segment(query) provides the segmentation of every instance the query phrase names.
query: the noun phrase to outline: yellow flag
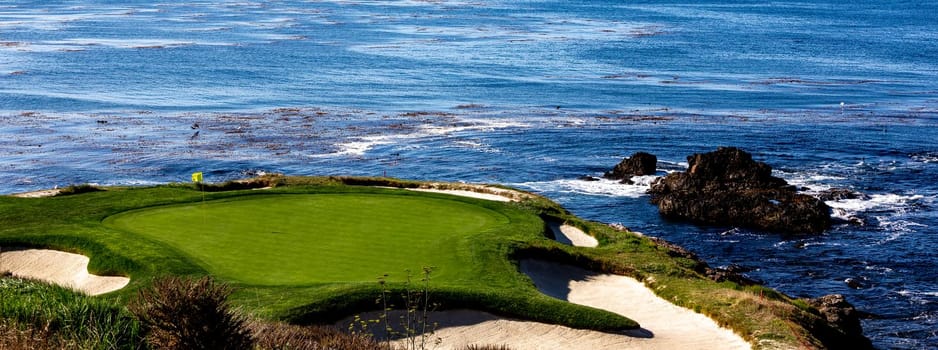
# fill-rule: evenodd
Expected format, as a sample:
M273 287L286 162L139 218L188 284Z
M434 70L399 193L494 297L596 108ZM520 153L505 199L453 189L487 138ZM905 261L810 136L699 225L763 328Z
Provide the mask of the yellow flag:
M203 173L201 172L196 172L192 174L192 182L199 183L201 183L203 180Z

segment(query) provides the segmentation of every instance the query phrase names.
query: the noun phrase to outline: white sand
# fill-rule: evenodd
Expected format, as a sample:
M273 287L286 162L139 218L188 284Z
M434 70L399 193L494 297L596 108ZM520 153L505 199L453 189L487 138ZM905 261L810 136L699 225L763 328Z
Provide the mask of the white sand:
M103 277L90 274L87 269L90 260L87 256L53 250L39 249L27 249L23 250L0 251L0 273L8 272L17 277L35 279L44 281L80 291L90 295L102 294L121 289L129 283L129 278L123 277Z
M29 192L12 194L11 196L15 197L24 198L34 198L51 197L59 194L61 190L57 189L50 189L46 190L42 190Z
M504 318L478 311L458 310L432 313L429 320L440 324L433 337L442 339L438 349L458 349L470 344L507 345L516 350L537 349L569 349L574 350L613 349L752 349L749 344L730 330L718 326L712 319L687 309L676 306L657 296L640 282L630 277L595 273L575 267L537 260L521 260L521 270L530 277L543 293L566 301L607 310L626 316L640 323L641 329L618 333L605 333L542 323ZM339 327L346 328L351 319L338 322ZM377 319L376 314L362 316L366 319ZM388 319L397 320L396 315L391 315ZM400 340L402 346L406 340Z
M593 237L576 227L566 224L562 224L555 222L548 222L548 225L552 230L557 241L566 244L581 247L598 247L598 241Z
M644 331L640 330L632 332L636 337L624 335L576 329L557 325L499 317L489 313L472 310L451 310L453 311L433 312L428 317L431 323L438 323L438 329L428 337L428 348L443 350L449 349L460 350L466 345L508 345L515 350L538 349L620 349L639 348L637 341ZM391 312L388 318L392 322L391 326L398 329L394 323L399 321L400 312ZM335 324L341 329L346 329L353 318L349 318ZM362 315L363 319L379 319L377 312ZM393 342L405 348L409 340L404 339ZM374 334L383 339L383 333L377 330ZM382 324L372 326L373 330L383 328ZM442 342L435 347L437 338Z
M712 319L688 309L677 306L657 296L642 283L631 277L607 274L599 274L575 267L537 260L522 260L521 270L532 279L539 290L548 295L575 303L611 311L628 317L638 322L642 328L652 334L652 338L631 338L635 348L650 349L750 349L751 345L730 330L719 326Z
M483 185L475 184L436 183L435 183L428 183L419 188L410 188L407 190L441 193L502 202L519 201L533 196L533 195L519 191Z
M454 195L474 198L494 201L507 202L512 201L511 198L496 194L477 192L466 190L445 190L441 189L421 188L415 188L409 190L424 192L442 193Z

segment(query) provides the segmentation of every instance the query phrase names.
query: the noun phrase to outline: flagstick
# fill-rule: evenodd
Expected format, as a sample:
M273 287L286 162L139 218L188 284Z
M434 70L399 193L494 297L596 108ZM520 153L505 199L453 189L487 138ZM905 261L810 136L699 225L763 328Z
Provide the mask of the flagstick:
M204 186L202 181L199 181L199 187L202 197L201 209L203 220L203 227L205 227L206 223L205 202L205 197Z

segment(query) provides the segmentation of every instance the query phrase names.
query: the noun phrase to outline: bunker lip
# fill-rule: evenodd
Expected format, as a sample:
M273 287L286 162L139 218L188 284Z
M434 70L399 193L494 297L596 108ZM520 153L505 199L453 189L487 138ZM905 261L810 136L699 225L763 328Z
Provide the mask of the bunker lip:
M129 283L130 279L126 277L114 276L98 276L89 273L87 268L90 259L83 255L47 249L11 249L7 248L0 252L0 272L9 273L14 277L34 279L76 290L89 295L99 295L115 291L124 287Z

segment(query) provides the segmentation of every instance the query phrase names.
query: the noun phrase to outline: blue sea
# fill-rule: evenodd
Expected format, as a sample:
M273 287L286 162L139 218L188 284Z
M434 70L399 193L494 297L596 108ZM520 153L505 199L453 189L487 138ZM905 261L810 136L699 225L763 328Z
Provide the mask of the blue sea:
M461 0L359 1L20 1L0 1L0 193L13 193L82 183L145 185L187 181L193 171L203 171L210 182L274 172L302 175L384 175L393 177L506 184L543 194L585 218L618 224L686 246L716 266L740 265L751 270L748 275L792 296L844 295L861 310L876 315L862 323L876 347L904 349L938 348L938 70L938 3L931 1L635 1ZM643 150L659 156L659 175L685 169L687 155L714 150L720 146L739 146L774 167L775 174L813 194L831 188L849 188L866 197L829 202L840 222L823 235L807 237L773 235L730 227L702 227L661 219L645 192L654 177L637 178L635 185L577 180L584 175L598 176L632 153Z

